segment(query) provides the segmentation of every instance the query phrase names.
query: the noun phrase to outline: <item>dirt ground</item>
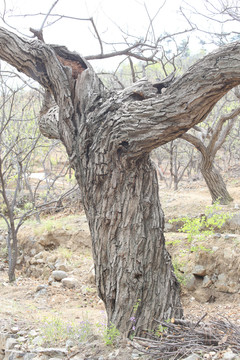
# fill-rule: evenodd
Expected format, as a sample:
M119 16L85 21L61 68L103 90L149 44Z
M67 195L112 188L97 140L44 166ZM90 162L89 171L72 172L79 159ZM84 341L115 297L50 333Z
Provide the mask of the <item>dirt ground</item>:
M90 243L88 239L89 244L75 248L69 266L71 274L78 278L79 284L75 289L71 289L63 288L60 283L48 286L46 294L40 295L36 290L39 285L47 285L48 282L46 278L37 278L26 276L21 269L17 270L17 281L13 284L8 284L7 273L7 264L3 257L0 261L0 325L1 329L8 329L14 326L23 327L30 330L39 327L44 318L56 315L69 322L82 321L87 320L92 323L101 323L105 322L105 313L103 303L98 297L94 284L89 282L91 274L93 262L91 256ZM211 199L208 191L204 183L194 182L181 185L179 190L174 192L165 188L163 184L160 184L160 198L166 219L187 215L193 216L202 213L207 205L211 205ZM189 317L199 318L206 313L210 316L215 316L220 315L240 324L240 294L225 294L225 296L213 303L201 303L192 297L191 294L183 289L182 299L185 315ZM240 180L233 179L227 183L228 189L234 200L232 204L224 206L224 211L235 211L240 205ZM25 234L29 231L25 226L24 230ZM76 227L76 221L71 225ZM166 234L167 240L171 234ZM77 225L81 226L81 222Z

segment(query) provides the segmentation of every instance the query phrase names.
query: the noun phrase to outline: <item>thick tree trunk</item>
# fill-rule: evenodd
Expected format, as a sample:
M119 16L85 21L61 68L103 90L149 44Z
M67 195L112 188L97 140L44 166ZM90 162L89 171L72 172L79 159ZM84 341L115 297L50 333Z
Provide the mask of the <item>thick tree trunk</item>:
M205 156L202 160L201 165L201 172L205 180L211 195L212 199L212 204L219 200L219 203L224 205L228 204L233 201L233 199L230 195L227 189L224 181L221 175L214 165L214 161L209 158Z
M135 316L137 333L152 329L157 325L154 319L167 319L173 316L179 317L183 315L180 300L179 285L174 275L170 257L165 247L163 232L163 215L159 201L157 176L154 168L148 156L142 158L125 165L116 158L109 162L109 155L96 154L91 159L100 159L99 163L89 163L89 176L85 188L85 195L83 201L88 218L92 237L93 254L95 266L97 286L99 291L99 295L105 304L108 316L108 322L116 324L119 329L129 335L132 325L130 318ZM97 170L101 164L105 164L104 173L100 174ZM141 299L136 315L134 313L134 306ZM82 188L82 178L77 170L77 177Z

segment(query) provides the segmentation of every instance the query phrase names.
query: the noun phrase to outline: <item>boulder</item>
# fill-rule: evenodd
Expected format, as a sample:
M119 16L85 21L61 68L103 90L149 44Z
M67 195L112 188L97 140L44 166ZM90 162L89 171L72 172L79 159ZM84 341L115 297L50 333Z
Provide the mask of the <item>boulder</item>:
M230 229L238 232L239 234L240 224L240 212L237 212L237 213L233 215L230 219L227 220L227 224Z
M205 267L201 265L196 265L193 270L193 272L192 270L193 275L204 277L205 276L207 272Z
M52 276L54 280L59 281L60 281L65 278L69 276L68 275L65 271L59 270L55 270L52 272Z

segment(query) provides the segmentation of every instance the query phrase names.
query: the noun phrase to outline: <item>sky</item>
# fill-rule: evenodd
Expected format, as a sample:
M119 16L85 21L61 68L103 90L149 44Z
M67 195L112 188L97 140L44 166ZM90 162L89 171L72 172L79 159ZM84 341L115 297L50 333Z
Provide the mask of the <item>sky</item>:
M152 19L160 8L160 10L153 22L157 37L165 32L172 33L181 30L185 30L189 28L186 20L179 14L179 6L185 6L184 0L88 0L59 0L51 14L62 14L68 16L87 19L91 17L93 18L101 38L105 41L104 47L106 52L113 49L106 43L122 43L127 38L127 34L133 35L131 40L136 41L139 37L144 38L149 25L149 15ZM70 50L79 52L83 56L100 53L100 47L90 22L86 21L62 19L62 20L44 28L44 38L46 43L52 43L67 46ZM31 35L29 31L30 26L37 29L41 26L44 16L39 13L46 14L56 0L2 0L2 6L0 2L0 14L4 11L4 2L6 5L6 14L5 18L8 24L22 32L22 34ZM192 52L198 52L200 49L199 39L191 32L190 41L190 48ZM200 10L204 9L204 0L197 0L194 3ZM112 59L104 62L110 68L112 64L119 60ZM185 34L176 38L178 43L188 36ZM205 24L206 28L213 25L206 21ZM205 21L202 17L200 21ZM100 61L97 62L100 67Z
M172 32L184 27L188 27L179 16L178 9L183 0L145 0L145 6L143 0L123 0L119 1L109 0L60 0L53 9L52 14L62 14L69 16L83 18L93 18L101 38L108 42L123 42L127 32L136 37L144 37L149 24L148 12L150 17L154 17L159 8L166 2L166 3L159 12L154 22L157 36L165 31ZM65 45L71 50L75 50L84 56L99 53L100 49L98 42L93 35L93 28L89 21L69 20L64 19L44 29L44 36L45 42ZM44 16L15 16L18 15L46 13L54 2L56 0L43 0L39 1L27 0L5 0L7 5L8 12L6 18L8 23L12 26L20 30L23 34L30 35L29 27L38 28L41 26ZM0 8L0 13L4 10ZM119 30L123 29L125 33ZM104 46L107 50L107 45Z

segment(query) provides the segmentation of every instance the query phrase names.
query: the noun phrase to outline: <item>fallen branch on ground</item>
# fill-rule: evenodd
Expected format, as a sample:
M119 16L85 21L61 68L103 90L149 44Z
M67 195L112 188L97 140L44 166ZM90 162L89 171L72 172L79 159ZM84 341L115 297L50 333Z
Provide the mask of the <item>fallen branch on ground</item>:
M203 354L212 351L218 352L230 348L235 353L240 353L240 326L232 323L226 317L219 317L219 319L212 319L207 323L202 322L203 318L208 314L205 314L202 318L195 322L187 320L177 319L172 319L171 322L159 321L155 320L159 324L157 331L153 334L146 333L147 338L137 337L133 338L133 347L146 354L151 355L153 359L157 359L161 358L162 360L182 358L191 354Z

